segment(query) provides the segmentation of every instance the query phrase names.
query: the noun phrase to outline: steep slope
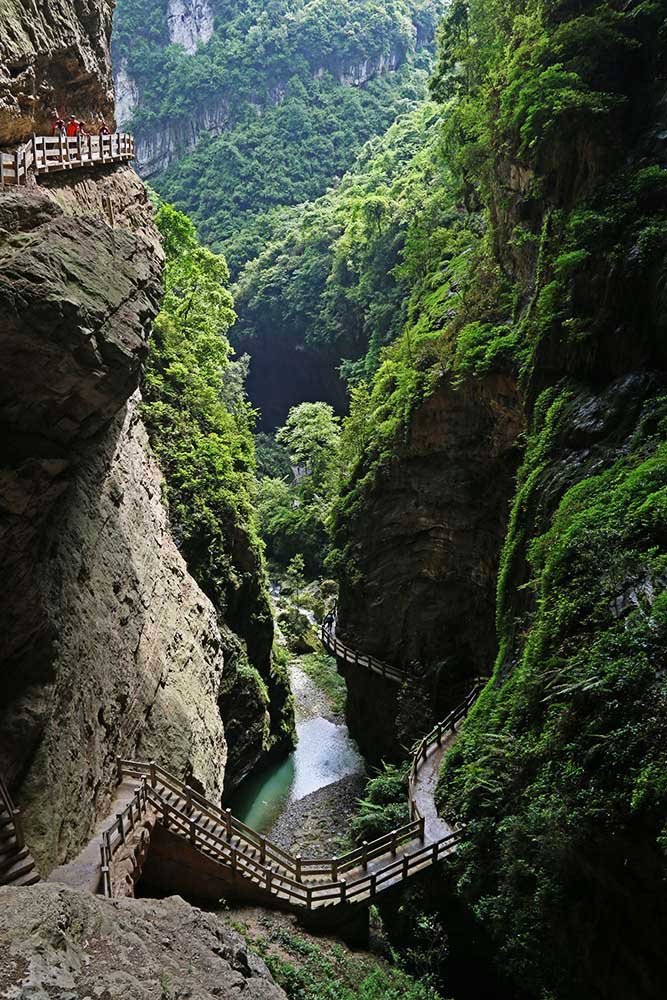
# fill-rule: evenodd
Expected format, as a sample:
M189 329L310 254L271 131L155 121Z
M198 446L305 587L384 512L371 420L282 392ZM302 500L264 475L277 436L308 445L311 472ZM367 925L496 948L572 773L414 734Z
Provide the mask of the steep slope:
M403 337L388 353L350 428L367 424L336 518L341 596L341 634L359 647L400 659L403 651L395 618L407 604L412 650L438 677L438 691L494 652L490 625L499 553L496 611L499 648L491 681L446 764L440 788L440 805L450 818L468 825L468 845L461 855L456 888L511 982L511 997L657 997L666 974L658 928L663 922L665 790L664 670L666 640L664 608L665 388L664 286L667 224L664 33L663 3L626 6L550 4L518 14L509 3L494 8L457 4L443 26L436 94L448 105L445 141L473 233L466 261L444 254L439 294L444 307L434 312L421 294ZM472 415L459 427L452 418L472 391L497 414L503 431L525 427L522 464L508 517L505 502L513 489L486 449L471 451L468 435ZM426 490L420 478L420 429L440 399L448 401L432 434L445 461L433 463ZM493 538L481 575L468 563L459 539L480 541ZM431 571L438 558L440 579L456 581L455 594L438 588ZM436 336L415 345L414 333L430 329ZM452 912L443 881L441 918ZM447 525L454 512L462 517L457 531ZM409 526L397 543L392 525ZM508 378L520 390L500 393ZM357 724L374 725L369 712Z
M233 669L246 648L195 582L175 544L164 502L165 485L138 412L137 389L149 348L149 333L162 299L163 254L144 187L130 168L109 167L53 176L25 188L0 191L0 276L1 402L0 541L4 585L1 605L3 677L0 704L0 767L25 815L27 840L43 872L77 852L99 814L106 811L115 779L115 754L151 756L219 796L224 785L227 751L223 715L244 720L241 760L250 767L262 754L268 721L266 690ZM1 85L3 143L9 143L31 127L41 128L50 103L67 92L68 106L88 120L110 109L109 4L6 4L2 53L11 71ZM254 581L255 600L266 610L261 564L249 537L240 532L233 540L236 561ZM19 65L36 85L29 120L16 84ZM270 621L254 644L269 663L272 633ZM42 87L43 74L50 78L54 87ZM258 734L248 753L248 733ZM252 620L252 593L245 612Z
M164 0L121 0L118 7L114 48L117 86L125 115L130 115L137 138L141 174L150 178L162 195L192 216L205 242L226 254L233 274L261 249L280 209L320 195L351 163L364 141L385 130L399 111L423 97L435 27L443 6L439 0L393 0L389 5L362 0L302 4L301 0L244 3L172 4Z
M447 164L437 156L442 126L441 108L426 102L413 111L400 116L385 134L368 142L341 183L314 202L299 207L276 223L261 254L243 267L234 290L238 319L232 335L236 348L252 356L248 385L252 401L260 407L263 426L270 429L283 423L290 407L305 399L329 401L340 413L347 407L345 384L339 373L342 364L346 376L370 376L376 368L381 348L399 336L408 314L410 290L417 270L423 273L423 262L410 261L410 248L427 225L432 233L458 214Z

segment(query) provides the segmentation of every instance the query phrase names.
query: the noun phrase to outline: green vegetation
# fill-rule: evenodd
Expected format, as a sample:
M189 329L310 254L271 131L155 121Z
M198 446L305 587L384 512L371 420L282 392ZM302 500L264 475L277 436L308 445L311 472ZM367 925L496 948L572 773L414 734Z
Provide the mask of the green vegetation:
M270 557L283 564L295 559L301 559L301 573L305 567L309 575L316 575L321 571L327 544L326 526L339 472L340 424L331 407L323 403L302 403L290 411L285 426L276 433L277 444L283 445L293 466L298 469L298 481L291 483L282 478L264 477L259 480L258 510L262 533Z
M119 0L114 33L115 65L124 65L140 91L140 105L130 125L140 139L167 128L189 132L193 122L200 122L201 137L196 147L154 182L162 195L193 218L204 241L225 254L233 272L260 252L285 208L318 196L348 168L364 142L383 132L400 112L423 100L436 23L443 8L442 0L332 0L304 3L300 0L211 2L216 15L214 36L192 56L168 41L166 0ZM227 124L221 136L210 135L207 114Z
M143 415L167 482L167 499L174 528L192 573L223 615L233 602L232 589L242 586L246 575L234 562L233 543L235 532L245 534L259 564L258 540L252 506L254 463L252 429L254 416L245 398L242 381L235 377L236 364L225 333L234 320L233 301L227 288L228 272L224 259L199 245L192 222L169 205L161 204L156 217L167 256L164 298L161 313L156 321L143 386Z
M344 715L346 699L346 686L343 677L338 673L335 660L323 652L319 651L299 657L299 667L324 691L328 698L335 714L342 717Z
M407 799L407 765L399 766L385 764L381 772L367 783L364 796L359 803L359 809L351 825L351 832L357 842L370 841L386 834L410 821Z
M344 946L314 939L278 924L266 936L258 937L241 928L250 944L256 949L265 961L278 984L291 1000L441 1000L440 994L430 985L428 975L418 982L400 968L367 954L351 952Z
M449 231L468 222L455 204L450 173L439 151L443 120L440 107L425 102L419 109L401 116L382 138L369 142L339 186L297 213L287 215L277 224L261 255L243 269L235 291L240 319L234 335L269 335L311 345L332 344L345 361L342 372L353 381L372 374L377 366L381 348L398 337L414 305L409 293L418 287L428 293L441 285L443 264L439 252L446 242L448 259L455 249ZM429 321L423 320L410 345L441 323L444 310L452 307L442 291L437 302L429 300ZM465 252L465 237L458 250Z
M243 639L245 648L240 650L234 637L227 638L230 649L224 681L225 693L242 683L254 693L258 704L270 710L271 722L261 741L267 751L274 742L292 745L294 724L287 677L279 664L271 664L272 623L254 507L255 471L252 430L255 416L244 395L245 362L234 361L226 332L234 318L225 260L198 244L191 220L163 202L155 215L166 253L165 296L155 325L144 375L142 413L166 482L165 496L174 535L195 579L212 601L223 623Z

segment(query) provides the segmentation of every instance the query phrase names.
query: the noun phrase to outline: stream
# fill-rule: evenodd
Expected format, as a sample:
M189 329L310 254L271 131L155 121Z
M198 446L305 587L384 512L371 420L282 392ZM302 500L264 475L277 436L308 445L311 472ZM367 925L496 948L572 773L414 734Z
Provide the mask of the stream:
M342 814L353 811L354 805L363 788L365 773L364 762L342 719L337 717L325 692L298 666L298 661L289 665L290 682L294 696L298 745L288 758L277 762L247 780L230 799L229 804L235 816L258 831L266 834L288 849L313 849L323 843L335 848L335 834L344 820Z

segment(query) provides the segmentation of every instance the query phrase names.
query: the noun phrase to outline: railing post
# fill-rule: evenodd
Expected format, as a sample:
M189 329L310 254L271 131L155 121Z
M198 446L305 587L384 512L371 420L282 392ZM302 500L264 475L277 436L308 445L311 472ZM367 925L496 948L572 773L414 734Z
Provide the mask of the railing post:
M272 889L272 882L273 874L271 869L266 869L266 890L270 893Z
M227 838L231 841L232 833L232 818L231 809L227 808L225 811L225 815L226 831Z
M117 815L117 824L122 844L125 844L125 835L124 822L122 812Z
M150 772L150 777L151 787L155 788L157 784L156 765L155 761L151 761L149 766Z
M341 893L341 902L347 902L347 882L345 878L340 879Z
M186 795L186 810L188 814L191 814L193 810L192 796L192 792L190 786L186 785L185 793Z
M0 190L4 189L5 185L4 172L4 154L0 151Z
M197 835L197 826L195 820L191 818L190 823L190 840L193 845L196 845Z
M135 788L135 798L137 807L137 811L139 820L141 820L142 812L142 789L140 785Z
M121 757L117 755L116 758L116 764L117 776L118 784L121 784L123 779L123 770Z
M434 864L435 863L436 863L438 859L438 853L439 845L437 841L433 844L432 860Z
M421 816L420 819L419 831L420 841L424 844L425 838L425 817Z
M168 803L164 800L162 800L162 808L163 822L165 829L169 830L169 807Z
M437 732L437 742L438 746L442 746L442 723L440 722L438 723Z
M405 855L403 859L402 870L402 879L407 879L409 872L409 856Z
M362 862L363 870L367 872L368 866L368 843L365 839L362 843Z
M102 883L103 895L108 898L109 892L107 886L109 868L106 862L106 854L104 844L103 842L100 846L101 863L100 867L102 878Z
M392 840L391 843L391 852L393 856L396 856L397 850L397 830L393 830L391 833Z
M377 877L376 873L372 873L370 881L370 892L371 898L375 898L377 891Z
M302 855L297 853L296 858L296 881L302 882Z
M15 808L12 816L15 833L16 843L18 848L21 849L25 846L25 839L23 825L20 810Z
M38 154L37 137L34 132L32 135L32 147L33 157L35 168L35 173L38 173Z
M93 162L92 141L92 135L89 134L87 138L88 154L88 162L91 163Z
M260 841L260 860L261 864L266 864L266 838L262 837Z
M18 187L20 184L20 176L19 172L20 168L20 154L17 149L15 156L16 183Z
M231 862L232 872L236 874L237 868L237 852L235 848L232 848L231 855Z
M308 910L312 909L312 894L313 890L309 885L306 889L306 901Z
M82 137L80 133L77 136L77 151L79 163L81 165L83 165L83 156L82 141Z
M332 861L332 881L336 882L338 879L338 859L334 858Z
M135 822L134 821L134 800L130 800L127 811L128 813L128 822L130 831L134 829Z

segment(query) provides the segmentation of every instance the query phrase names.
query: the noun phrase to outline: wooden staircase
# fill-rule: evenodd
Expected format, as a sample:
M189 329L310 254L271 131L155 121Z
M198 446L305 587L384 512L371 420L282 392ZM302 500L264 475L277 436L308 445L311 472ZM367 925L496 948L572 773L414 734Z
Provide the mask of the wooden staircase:
M0 776L0 886L29 886L41 881L33 859L24 841L20 815L13 803L6 786Z

